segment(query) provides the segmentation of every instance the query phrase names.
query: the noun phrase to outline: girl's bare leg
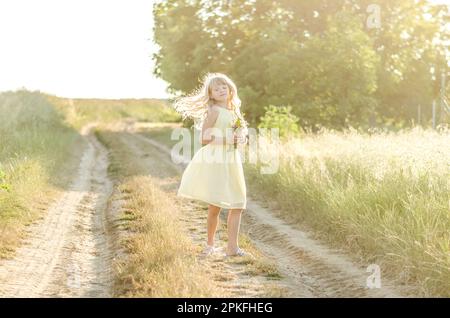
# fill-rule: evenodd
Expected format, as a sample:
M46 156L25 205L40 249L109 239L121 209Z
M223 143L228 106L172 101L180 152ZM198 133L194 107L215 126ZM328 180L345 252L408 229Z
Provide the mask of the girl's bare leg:
M208 207L207 228L207 244L211 246L215 245L214 244L214 240L219 220L219 216L221 209L222 208L213 205L209 205Z
M228 243L226 253L229 255L235 254L238 248L238 237L241 219L241 217L243 209L230 209L228 215L227 223L228 237Z

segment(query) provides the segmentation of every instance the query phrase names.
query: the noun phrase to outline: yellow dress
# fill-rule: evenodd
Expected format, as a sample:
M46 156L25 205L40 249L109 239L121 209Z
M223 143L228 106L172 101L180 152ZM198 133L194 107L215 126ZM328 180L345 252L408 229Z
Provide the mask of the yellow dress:
M240 151L232 145L221 145L207 144L201 148L196 152L184 171L177 194L179 196L191 199L199 200L222 208L231 209L245 209L247 201L246 198L246 187L241 157ZM235 117L233 111L222 107L217 107L220 109L212 134L218 136L225 137L227 128L231 128Z

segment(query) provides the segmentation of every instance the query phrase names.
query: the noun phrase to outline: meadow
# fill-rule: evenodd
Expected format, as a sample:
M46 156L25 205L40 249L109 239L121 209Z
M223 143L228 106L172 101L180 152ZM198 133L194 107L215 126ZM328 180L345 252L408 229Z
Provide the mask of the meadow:
M415 285L422 296L450 296L450 130L439 132L416 128L395 133L383 132L363 135L354 131L340 132L324 130L317 134L287 141L280 148L279 154L280 162L279 171L274 174L259 174L258 165L246 164L246 171L251 190L271 201L277 202L283 215L297 223L306 225L330 244L344 248L369 263L378 264L386 277L396 278Z
M395 132L381 130L364 133L352 129L341 132L324 128L315 134L308 133L298 137L283 139L279 147L267 146L265 156L279 159L279 167L274 174L261 174L261 158L256 164L249 161L248 152L244 155L246 160L244 165L248 192L274 206L281 216L300 227L314 233L315 237L337 248L343 249L365 264L376 264L380 266L383 277L411 284L417 294L424 296L450 296L450 130L444 129L438 131L417 127ZM171 146L178 141L170 139L171 128L156 128L141 132Z
M276 208L277 213L291 223L314 234L315 238L345 251L364 264L378 264L381 268L383 277L408 283L415 287L415 294L423 296L450 296L450 177L450 133L448 129L435 130L416 127L393 132L382 130L363 133L355 130L338 131L323 129L314 134L308 133L295 137L284 138L280 146L267 148L271 155L279 157L279 168L274 174L260 174L261 162L244 164L248 193ZM56 195L65 189L75 170L83 144L77 130L86 123L93 121L105 123L131 119L144 123L138 132L172 147L177 141L169 139L173 127L148 128L145 122L175 122L181 125L179 117L165 104L149 101L72 100L25 91L1 93L0 98L0 112L9 116L0 116L0 228L0 256L5 257L12 254L24 232L25 225L37 219ZM138 190L140 182L130 179L121 186L126 193L128 186L138 192L139 202L146 201L150 211L136 210L140 219L149 217L147 223L156 222L163 217L146 197L163 198L156 188L145 194ZM147 230L134 240L136 249L153 235ZM138 272L139 259L134 259L125 272ZM118 142L103 133L98 136L110 145ZM122 293L145 294L150 291L128 291ZM134 167L121 166L122 174ZM188 293L201 294L201 290L197 289ZM166 251L172 253L176 245ZM170 280L163 283L169 287Z
M71 126L77 129L81 128L85 124L90 122L109 123L127 118L132 118L139 121L146 122L179 122L181 118L169 105L168 101L157 99L123 99L117 100L109 99L73 99L60 97L52 95L46 95L47 100L64 114L66 122Z

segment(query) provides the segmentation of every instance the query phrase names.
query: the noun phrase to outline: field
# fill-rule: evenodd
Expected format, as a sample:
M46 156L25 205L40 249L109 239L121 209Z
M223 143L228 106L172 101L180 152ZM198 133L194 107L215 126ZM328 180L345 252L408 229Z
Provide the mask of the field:
M0 290L1 294L26 294L34 279L46 278L46 284L32 290L37 295L142 297L224 296L245 295L250 297L271 296L317 297L344 296L368 297L391 294L406 296L450 296L450 131L418 128L395 132L380 131L363 134L355 131L340 132L327 130L282 140L281 147L268 147L268 154L277 159L277 170L271 174L261 174L262 162L245 162L245 175L251 204L244 214L241 244L256 257L239 260L215 259L201 262L196 256L205 238L205 205L174 197L183 167L170 161L170 149L178 141L169 139L173 129L181 126L180 119L166 103L158 100L79 100L48 96L35 92L20 91L0 94L0 113L9 115L0 117L0 228ZM380 291L366 290L362 277L370 264L380 266L383 287ZM46 246L42 233L53 231L55 227L67 228L55 234ZM82 287L65 286L69 275L80 278ZM48 264L37 264L36 253L50 258ZM66 271L72 264L79 264L75 274ZM226 229L222 223L218 236L226 238ZM21 275L28 265L36 274ZM34 254L23 247L23 241L31 244ZM5 280L9 273L15 273L11 283ZM97 275L99 270L111 276Z

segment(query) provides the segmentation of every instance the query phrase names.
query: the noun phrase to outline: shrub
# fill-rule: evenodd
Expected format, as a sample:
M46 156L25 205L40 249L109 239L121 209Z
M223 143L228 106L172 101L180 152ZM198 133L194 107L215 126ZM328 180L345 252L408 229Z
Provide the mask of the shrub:
M299 134L301 130L298 125L299 118L291 113L292 107L290 106L277 106L272 105L264 107L266 113L260 119L260 123L257 128L279 128L279 133L281 138L290 137L294 136Z

